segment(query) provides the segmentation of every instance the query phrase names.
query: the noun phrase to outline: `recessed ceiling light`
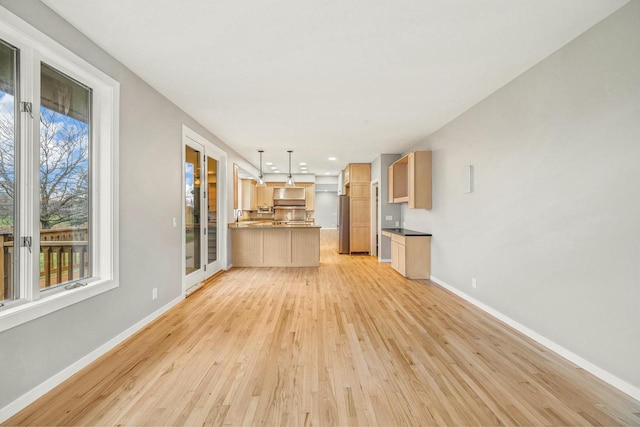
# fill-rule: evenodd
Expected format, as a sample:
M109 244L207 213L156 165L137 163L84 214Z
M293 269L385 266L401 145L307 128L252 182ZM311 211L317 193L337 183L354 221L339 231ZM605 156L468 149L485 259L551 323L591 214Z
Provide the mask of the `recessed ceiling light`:
M305 162L300 162L299 165L301 166L305 166L308 164Z
M274 174L275 173L277 174L281 172L278 170L274 170Z
M267 162L265 163L268 167L269 166L273 165L273 162Z
M302 174L307 173L309 172L306 170L302 170L301 173L304 173Z
M335 157L329 157L328 160L330 161L334 161L338 159Z
M325 175L331 175L331 172L325 172Z
M275 170L278 168L274 166L271 166L270 168L271 170Z
M307 167L303 166L299 168L302 170L307 170Z

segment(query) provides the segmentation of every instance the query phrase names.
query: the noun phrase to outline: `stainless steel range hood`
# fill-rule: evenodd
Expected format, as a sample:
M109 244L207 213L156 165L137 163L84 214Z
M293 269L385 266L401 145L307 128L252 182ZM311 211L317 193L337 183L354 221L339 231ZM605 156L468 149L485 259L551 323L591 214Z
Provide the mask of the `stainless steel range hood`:
M305 187L275 187L273 194L274 206L291 206L289 207L298 206L305 206Z
M275 187L273 195L274 205L274 220L279 221L304 221L305 217L305 187Z

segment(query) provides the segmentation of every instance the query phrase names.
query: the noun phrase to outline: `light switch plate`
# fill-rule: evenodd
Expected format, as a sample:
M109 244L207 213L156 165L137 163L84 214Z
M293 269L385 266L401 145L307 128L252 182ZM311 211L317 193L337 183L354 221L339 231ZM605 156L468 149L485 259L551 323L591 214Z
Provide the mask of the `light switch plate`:
M384 218L388 221L392 221L393 220L393 216L392 215L388 215Z

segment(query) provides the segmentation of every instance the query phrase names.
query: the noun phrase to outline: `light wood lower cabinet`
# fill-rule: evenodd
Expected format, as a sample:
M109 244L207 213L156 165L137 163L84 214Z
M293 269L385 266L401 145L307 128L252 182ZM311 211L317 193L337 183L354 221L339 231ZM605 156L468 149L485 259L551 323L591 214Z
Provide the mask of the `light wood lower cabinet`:
M248 228L231 228L232 242L232 263L234 267L312 267L319 266L320 248L320 240L319 227L297 228L274 227L270 228Z
M430 279L430 248L431 236L405 236L393 233L383 232L383 235L390 237L391 241L391 267L409 279Z

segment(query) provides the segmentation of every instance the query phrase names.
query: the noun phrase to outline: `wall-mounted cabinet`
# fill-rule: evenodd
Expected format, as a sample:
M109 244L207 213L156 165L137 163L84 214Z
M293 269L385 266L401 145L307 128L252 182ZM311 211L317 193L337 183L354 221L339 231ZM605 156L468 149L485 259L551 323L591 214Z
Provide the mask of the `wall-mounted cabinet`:
M408 203L409 208L431 209L432 205L432 151L414 151L403 157L392 164L388 169L388 199L389 203Z
M257 194L256 182L250 179L241 179L242 191L242 201L241 206L242 210L247 211L253 211L257 210L258 203Z
M263 187L257 187L257 206L267 206L274 207L273 198L273 190L274 186L266 185Z
M265 187L257 187L257 206L274 206L273 198L274 188L279 187L284 187L286 183L284 182L267 182ZM314 211L315 207L315 183L297 183L296 186L305 188L305 210L310 211Z
M315 209L315 184L313 183L304 183L306 184L302 184L305 188L305 207L306 211L314 211Z

